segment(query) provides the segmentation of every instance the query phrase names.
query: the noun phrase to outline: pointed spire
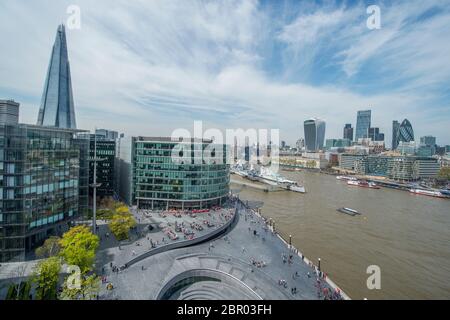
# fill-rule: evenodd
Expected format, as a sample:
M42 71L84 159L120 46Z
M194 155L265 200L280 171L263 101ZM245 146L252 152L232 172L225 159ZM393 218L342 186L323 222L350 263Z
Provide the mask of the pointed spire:
M55 42L53 46L42 97L41 104L38 116L38 125L59 127L62 128L70 128L75 129L76 125L72 89L70 67L68 57L65 29L63 24L58 27Z

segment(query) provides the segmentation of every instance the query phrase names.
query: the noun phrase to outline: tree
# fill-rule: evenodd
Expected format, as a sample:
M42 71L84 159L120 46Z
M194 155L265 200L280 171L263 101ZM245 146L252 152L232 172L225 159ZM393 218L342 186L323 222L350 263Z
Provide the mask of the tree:
M64 258L65 262L70 265L77 265L83 274L91 270L92 270L96 251L99 245L99 238L91 232L89 227L85 226L77 226L70 229L69 231L65 233L60 241L61 249L60 255Z
M60 296L60 299L65 300L91 300L96 299L99 293L100 289L100 279L97 275L93 274L88 276L84 275L81 276L81 283L80 288L70 288L67 284L67 278L63 286L63 290Z
M126 213L118 213L114 214L111 220L110 219L109 227L111 231L117 239L118 240L124 240L129 238L129 230L136 225L136 222L133 216L128 212ZM117 209L116 212L118 211Z
M39 262L36 266L32 277L33 281L36 285L36 298L39 300L53 300L57 299L57 286L60 272L61 268L61 260L57 257L51 257Z
M61 247L59 243L60 239L61 238L53 236L47 239L46 239L43 245L35 250L36 256L39 258L47 258L51 257L56 256L59 254Z
M442 167L439 172L438 175L439 178L447 180L447 181L450 180L450 167Z

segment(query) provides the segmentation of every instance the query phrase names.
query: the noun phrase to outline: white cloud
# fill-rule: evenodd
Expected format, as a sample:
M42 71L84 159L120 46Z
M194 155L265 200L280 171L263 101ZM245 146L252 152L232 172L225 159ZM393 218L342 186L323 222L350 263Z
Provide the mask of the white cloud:
M289 23L271 20L257 1L189 1L118 1L111 4L106 1L78 1L82 17L82 30L67 31L78 126L89 129L103 126L139 135L168 134L177 127L191 127L194 119L204 120L208 126L224 127L280 127L283 140L293 141L303 134L301 125L304 119L315 115L327 119L327 137L341 137L344 123L355 122L356 110L372 106L375 124L381 127L389 140L392 119L407 117L411 120L417 133L430 134L447 137L444 124L446 117L437 119L435 110L448 111L448 105L437 109L424 107L436 100L436 93L408 91L408 86L437 84L450 76L449 66L441 66L443 59L438 52L448 50L448 41L438 41L440 37L449 38L448 25L444 19L446 15L438 16L418 24L410 31L402 27L406 20L433 6L422 7L415 5L400 14L400 7L391 7L392 13L386 13L382 30L373 33L365 28L365 8L360 5L350 7L311 8ZM66 18L65 8L74 1L56 3L44 1L30 3L8 1L0 3L0 29L5 31L5 42L9 49L0 51L0 96L12 92L27 99L22 102L22 121L35 123L49 56L57 25ZM383 72L391 73L391 78L414 79L394 90L369 95L355 92L343 81L320 86L271 76L263 65L279 65L289 71L288 61L296 72L309 67L327 46L336 48L332 62L351 77L357 76L363 66L375 57L384 56ZM274 60L267 50L280 41L287 46L280 55L285 62ZM397 15L401 22L393 23Z

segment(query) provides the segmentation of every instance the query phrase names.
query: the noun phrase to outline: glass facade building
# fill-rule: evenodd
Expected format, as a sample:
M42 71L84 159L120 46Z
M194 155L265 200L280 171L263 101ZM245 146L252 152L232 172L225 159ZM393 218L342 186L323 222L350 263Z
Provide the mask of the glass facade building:
M305 146L307 151L317 151L323 149L325 140L325 130L326 126L325 121L317 118L313 118L305 121L304 124Z
M187 141L176 140L164 137L134 137L122 139L118 143L119 152L118 167L120 183L119 193L122 199L129 204L136 205L140 208L155 209L182 208L204 208L222 204L223 199L229 195L229 166L227 162L227 149L225 145L216 145L208 140L191 139Z
M96 170L97 176L96 182L100 185L97 188L97 196L100 197L114 196L115 178L114 168L115 164L116 146L116 141L108 138L107 136L96 134L98 135L90 134L89 155L89 183L90 185L94 183L94 159L97 158L97 166ZM96 149L96 157L94 157L95 151ZM91 193L92 195L92 188Z
M343 138L348 140L353 141L353 129L351 124L346 124L343 131Z
M371 110L365 110L361 111L358 111L357 114L356 130L355 135L355 141L359 141L357 140L363 138L368 138L369 133L369 129L371 126Z
M67 230L71 221L86 211L88 203L88 140L77 137L78 131L74 130L35 126L19 124L0 126L0 261L19 261L25 259L26 254L50 236L59 234Z
M72 88L70 66L68 56L65 29L63 24L58 27L55 41L53 47L49 64L40 107L37 124L44 126L51 126L63 128L71 128L75 130L76 126Z

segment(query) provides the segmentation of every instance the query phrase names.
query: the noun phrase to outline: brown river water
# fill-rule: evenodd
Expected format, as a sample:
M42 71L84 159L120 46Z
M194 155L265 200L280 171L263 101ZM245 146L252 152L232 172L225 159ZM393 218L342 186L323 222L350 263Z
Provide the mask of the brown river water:
M309 171L295 172L279 171L282 175L305 184L307 193L303 194L287 191L267 192L249 187L243 187L233 184L231 188L242 189L239 194L241 200L256 200L265 202L260 212L266 217L276 220L276 227L286 240L292 234L292 243L307 257L316 263L320 257L322 270L353 299L450 299L450 200L410 194L409 192L382 188L378 190L347 186L346 182L340 181L333 176ZM371 265L378 265L381 271L381 289L367 289L367 268ZM360 211L363 215L352 217L335 210L342 207L349 207ZM241 179L234 175L232 179Z

